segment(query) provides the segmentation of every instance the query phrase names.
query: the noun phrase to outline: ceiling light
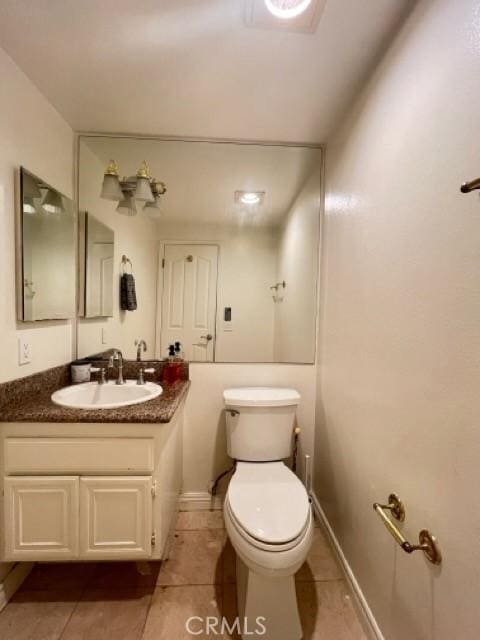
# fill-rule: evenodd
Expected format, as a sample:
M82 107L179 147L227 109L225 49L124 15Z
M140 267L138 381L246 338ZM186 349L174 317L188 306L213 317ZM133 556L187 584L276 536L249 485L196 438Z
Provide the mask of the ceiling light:
M250 206L261 205L263 201L265 195L265 191L247 191L239 190L235 191L234 198L235 202Z
M275 16L282 19L291 19L296 17L303 13L308 8L311 3L311 0L265 0L265 4L268 10Z
M242 203L247 204L258 204L260 200L260 199L259 195L253 192L247 192L242 195L240 199Z

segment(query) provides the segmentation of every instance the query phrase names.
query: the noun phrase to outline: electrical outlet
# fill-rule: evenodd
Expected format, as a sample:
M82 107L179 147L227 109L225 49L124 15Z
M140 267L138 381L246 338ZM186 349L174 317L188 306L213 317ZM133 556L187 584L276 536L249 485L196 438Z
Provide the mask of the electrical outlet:
M23 365L31 363L31 345L29 341L25 338L20 337L18 340L18 361L19 365Z
M102 327L101 332L101 342L103 345L107 344L107 331L106 327Z

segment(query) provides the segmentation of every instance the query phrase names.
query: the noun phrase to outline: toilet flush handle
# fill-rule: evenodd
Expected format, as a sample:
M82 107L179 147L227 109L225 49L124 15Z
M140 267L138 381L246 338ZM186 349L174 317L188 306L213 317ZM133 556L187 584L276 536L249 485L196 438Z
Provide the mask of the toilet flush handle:
M240 415L240 413L238 410L229 408L225 408L224 411L230 413L231 416L234 417Z

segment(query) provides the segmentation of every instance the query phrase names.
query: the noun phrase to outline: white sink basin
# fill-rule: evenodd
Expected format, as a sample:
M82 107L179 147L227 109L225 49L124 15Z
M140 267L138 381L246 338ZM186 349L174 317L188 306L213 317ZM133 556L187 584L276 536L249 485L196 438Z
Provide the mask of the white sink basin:
M143 403L161 395L163 391L161 386L152 382L148 382L143 385L137 385L135 380L129 380L123 385L116 385L114 381L103 384L91 382L74 385L63 388L53 393L51 399L55 404L68 407L82 409L108 409Z

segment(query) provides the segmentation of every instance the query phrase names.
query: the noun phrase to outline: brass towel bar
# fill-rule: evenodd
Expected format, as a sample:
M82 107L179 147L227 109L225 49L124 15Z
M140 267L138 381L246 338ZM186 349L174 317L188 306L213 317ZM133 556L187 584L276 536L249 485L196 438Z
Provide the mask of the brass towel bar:
M373 503L373 508L380 517L388 531L400 546L406 553L411 553L418 550L423 551L428 560L434 564L440 564L442 560L442 556L437 542L434 536L426 529L421 530L419 534L419 544L417 545L410 543L387 514L385 510L389 510L395 518L401 522L405 521L405 508L402 502L397 495L392 493L388 499L388 504Z

